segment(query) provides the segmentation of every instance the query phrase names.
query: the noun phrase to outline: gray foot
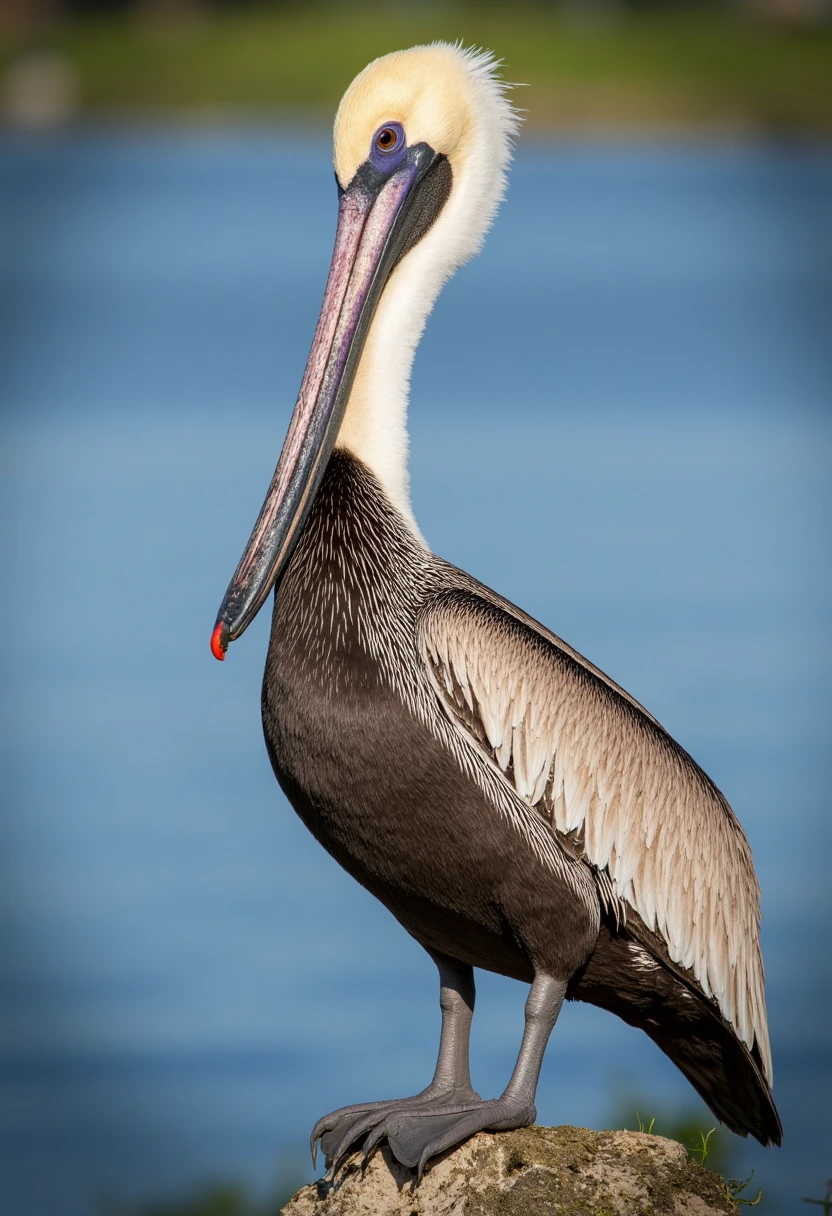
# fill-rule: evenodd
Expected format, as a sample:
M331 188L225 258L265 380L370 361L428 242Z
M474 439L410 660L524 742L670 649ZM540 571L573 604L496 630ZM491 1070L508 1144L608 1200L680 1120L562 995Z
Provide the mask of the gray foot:
M420 1097L390 1104L380 1104L373 1110L366 1109L339 1126L340 1138L327 1155L327 1179L331 1181L354 1147L362 1140L361 1161L363 1165L378 1146L386 1139L394 1156L402 1165L416 1170L417 1185L429 1160L462 1142L481 1130L508 1130L529 1125L534 1122L536 1111L534 1105L515 1097L504 1097L484 1102L472 1093L468 1095L448 1095L428 1101Z
M363 1160L367 1159L379 1143L386 1138L395 1157L403 1165L416 1170L417 1185L428 1161L468 1139L480 1130L508 1130L531 1125L537 1113L534 1104L518 1098L505 1096L498 1099L466 1104L462 1106L439 1106L426 1110L394 1111L387 1114L376 1125L363 1146Z
M323 1150L328 1168L327 1178L332 1177L354 1147L379 1125L397 1114L403 1115L412 1111L430 1112L435 1108L460 1111L473 1108L480 1102L479 1095L470 1088L452 1090L430 1087L421 1093L410 1098L362 1104L340 1108L319 1119L312 1131L311 1142L313 1165L316 1159L318 1141Z

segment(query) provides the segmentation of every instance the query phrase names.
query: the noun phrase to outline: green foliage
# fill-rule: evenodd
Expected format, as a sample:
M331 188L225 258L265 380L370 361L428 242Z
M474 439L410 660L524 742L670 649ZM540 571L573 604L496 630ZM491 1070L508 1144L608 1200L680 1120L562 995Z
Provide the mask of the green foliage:
M704 1166L709 1153L711 1139L717 1128L712 1128L705 1134L699 1131L699 1143L689 1150L692 1156L699 1156L700 1164Z
M743 1206L754 1207L762 1201L762 1190L758 1190L755 1198L746 1197L745 1193L753 1178L753 1174L744 1179L727 1177L729 1171L736 1162L735 1139L721 1127L712 1127L706 1131L702 1128L703 1116L707 1119L707 1112L703 1106L701 1112L691 1108L661 1113L652 1117L648 1123L644 1122L638 1110L635 1111L635 1126L631 1127L631 1117L627 1112L610 1122L610 1126L621 1126L644 1133L661 1135L678 1141L686 1148L690 1157L706 1168L726 1178L725 1195L733 1210L739 1213ZM832 1216L831 1207L826 1216Z
M623 1128L664 1136L682 1143L692 1158L714 1172L727 1176L737 1167L737 1139L723 1127L709 1127L710 1114L704 1105L692 1105L674 1109L661 1109L655 1101L641 1096L635 1099L625 1091L616 1098L612 1114L606 1125L610 1128ZM655 1112L649 1122L645 1122L639 1112L648 1108Z
M832 130L832 28L819 26L809 31L772 28L744 19L738 6L674 5L618 10L618 17L604 19L601 5L594 20L577 21L568 8L524 2L502 5L449 0L440 6L364 3L251 6L230 5L193 11L179 22L152 22L150 4L129 12L66 16L38 40L62 53L77 71L84 108L158 109L316 109L330 118L347 83L371 58L391 50L441 37L492 47L506 60L508 77L531 85L521 100L534 127L713 124L783 130ZM8 34L6 48L0 47L0 72L25 46L25 37Z
M753 1180L753 1172L745 1179L730 1178L726 1184L726 1196L738 1212L742 1206L755 1207L761 1202L763 1193L760 1187L754 1199L743 1197L743 1193Z
M658 1134L677 1141L684 1145L691 1157L704 1167L727 1179L725 1183L725 1196L734 1211L739 1213L743 1207L754 1207L761 1203L763 1195L761 1188L752 1199L746 1192L753 1179L753 1173L745 1179L729 1177L729 1172L737 1163L736 1139L722 1127L712 1127L706 1131L702 1125L710 1113L703 1105L699 1110L693 1107L661 1112L646 1124L636 1109L634 1127L631 1113L634 1108L632 1100L622 1096L617 1103L618 1110L608 1126ZM832 1216L832 1201L825 1212L825 1216ZM828 1198L832 1200L832 1181ZM641 1102L642 1107L649 1103Z

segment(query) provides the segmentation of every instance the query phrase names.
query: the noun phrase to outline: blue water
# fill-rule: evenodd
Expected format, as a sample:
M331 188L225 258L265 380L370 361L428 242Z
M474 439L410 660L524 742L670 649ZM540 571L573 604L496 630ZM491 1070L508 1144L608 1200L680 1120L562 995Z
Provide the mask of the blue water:
M0 141L0 374L4 553L0 953L0 1210L20 1216L91 1213L102 1194L134 1199L179 1193L199 1179L235 1175L263 1191L286 1164L311 1178L304 1147L313 1118L344 1101L415 1091L431 1072L438 1022L433 965L385 912L309 839L274 784L261 740L258 694L269 620L265 611L220 668L207 645L217 605L246 540L278 452L312 333L331 246L335 200L326 142L315 134L103 132ZM746 1145L738 1164L765 1188L760 1213L801 1212L832 1172L829 751L830 487L832 368L832 156L828 149L691 145L608 147L565 143L520 151L507 204L482 254L446 291L429 326L413 377L412 464L415 511L432 546L548 623L643 700L724 789L749 833L761 880L777 1098L787 1137L780 1153ZM540 1120L604 1126L619 1108L697 1107L690 1089L646 1037L588 1006L565 1009L549 1049L538 1098ZM520 1040L524 989L483 975L474 1036L475 1083L487 1094L502 1089Z

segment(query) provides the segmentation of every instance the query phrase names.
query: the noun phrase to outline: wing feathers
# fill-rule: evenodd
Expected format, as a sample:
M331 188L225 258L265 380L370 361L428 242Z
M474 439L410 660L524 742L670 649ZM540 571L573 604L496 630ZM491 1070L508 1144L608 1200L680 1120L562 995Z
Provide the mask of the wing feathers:
M664 938L672 961L691 972L708 998L712 996L749 1050L756 1044L766 1077L772 1079L759 940L759 891L746 838L723 797L691 759L636 702L557 639L472 592L458 591L439 596L423 613L420 624L421 651L445 712L472 731L521 797L561 833L577 835L589 864L608 875L613 896L634 908L650 930Z

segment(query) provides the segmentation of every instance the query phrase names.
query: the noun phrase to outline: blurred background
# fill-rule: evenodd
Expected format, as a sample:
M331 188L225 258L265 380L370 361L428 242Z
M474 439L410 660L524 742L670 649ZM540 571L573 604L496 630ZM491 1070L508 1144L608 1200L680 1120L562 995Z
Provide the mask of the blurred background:
M343 1102L415 1092L432 1073L439 1022L433 965L392 919L309 838L274 783L262 743L258 696L270 614L264 612L222 668L209 657L209 629L273 471L316 319L335 227L328 127L351 77L376 54L439 37L486 45L502 56L526 114L507 202L481 256L444 291L416 362L412 412L414 509L431 546L549 624L643 701L719 783L748 831L764 895L764 938L782 1149L765 1151L719 1130L706 1161L749 1183L741 1194L771 1216L804 1211L832 1188L829 740L830 460L832 449L832 13L829 0L729 0L725 3L577 0L555 3L218 4L165 0L126 4L7 0L0 4L0 507L6 580L0 845L0 1210L9 1216L269 1212L312 1172L305 1145L314 1118ZM549 1047L538 1099L540 1122L653 1128L695 1148L714 1120L648 1038L595 1009L566 1008ZM524 988L483 974L473 1040L474 1083L488 1095L502 1090L519 1044Z

